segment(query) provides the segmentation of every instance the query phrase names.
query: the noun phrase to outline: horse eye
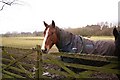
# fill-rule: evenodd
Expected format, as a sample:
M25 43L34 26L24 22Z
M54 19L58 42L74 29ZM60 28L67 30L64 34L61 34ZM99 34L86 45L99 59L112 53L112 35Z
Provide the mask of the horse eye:
M53 31L51 34L53 35Z

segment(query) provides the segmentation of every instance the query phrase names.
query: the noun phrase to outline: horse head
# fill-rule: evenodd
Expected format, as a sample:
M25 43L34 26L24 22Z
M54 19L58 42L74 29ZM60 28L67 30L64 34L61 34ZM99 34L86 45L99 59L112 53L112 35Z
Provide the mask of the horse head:
M44 39L42 45L42 47L41 48L43 53L48 53L48 52L51 48L52 46L58 42L57 30L56 29L55 23L52 19L52 24L48 25L44 20L43 22L45 27L46 27L44 31Z

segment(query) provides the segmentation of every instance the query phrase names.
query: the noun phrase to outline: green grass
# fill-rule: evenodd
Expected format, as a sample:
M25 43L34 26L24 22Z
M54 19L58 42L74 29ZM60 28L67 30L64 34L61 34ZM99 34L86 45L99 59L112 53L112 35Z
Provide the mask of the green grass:
M25 48L31 48L36 46L37 45L41 45L42 44L42 40L41 37L30 37L32 38L28 37L24 38L26 37L21 38L23 37L2 37L2 45L5 46L12 47Z
M114 40L114 37L112 36L93 36L89 39L94 40L96 41L97 40Z
M25 48L26 49L36 47L36 45L42 45L43 37L1 37L0 39L2 40L2 44L1 42L0 45L11 47L21 48ZM56 51L57 51L57 49L54 45L53 48L49 51L53 51L51 52Z
M2 40L2 44L1 42L0 45L11 47L24 48L32 48L37 46L35 45L42 45L43 37L1 37L0 40ZM114 40L114 37L110 36L94 36L89 39L93 40ZM53 48L52 47L51 51L57 51L57 49L54 45Z

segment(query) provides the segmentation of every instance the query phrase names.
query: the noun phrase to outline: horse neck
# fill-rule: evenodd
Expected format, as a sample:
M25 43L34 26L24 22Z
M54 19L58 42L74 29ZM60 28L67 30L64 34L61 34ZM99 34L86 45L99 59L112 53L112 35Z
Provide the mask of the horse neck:
M71 41L71 35L72 33L62 30L64 29L59 29L57 26L57 35L59 38L59 40L56 45L58 49L62 49L66 44L67 43L69 42L67 41Z

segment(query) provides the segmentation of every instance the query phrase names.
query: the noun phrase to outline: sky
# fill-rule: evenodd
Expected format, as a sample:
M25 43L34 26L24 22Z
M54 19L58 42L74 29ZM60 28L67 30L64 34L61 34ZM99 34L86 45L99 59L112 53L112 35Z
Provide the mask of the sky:
M43 22L44 21L49 24L51 24L52 20L54 20L56 25L61 28L70 28L68 27L75 28L93 24L96 24L100 22L105 22L107 21L109 23L117 23L118 21L118 4L119 0L18 0L14 3L18 3L20 4L15 4L10 6L6 5L2 11L0 11L0 35L1 33L12 32L28 32L39 31L43 31L45 28ZM0 7L4 4L0 3ZM10 0L5 0L8 1Z

